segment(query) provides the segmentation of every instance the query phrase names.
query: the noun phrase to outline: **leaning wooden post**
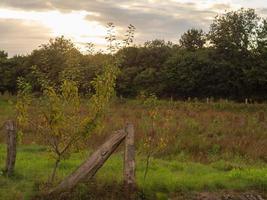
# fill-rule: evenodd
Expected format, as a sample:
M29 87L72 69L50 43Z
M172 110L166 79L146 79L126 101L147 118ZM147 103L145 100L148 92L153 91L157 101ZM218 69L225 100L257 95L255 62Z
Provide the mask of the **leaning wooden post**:
M134 128L132 124L127 124L126 128L125 129L126 135L127 133L125 140L125 145L124 164L124 176L125 194L127 198L128 199L134 199L135 197L135 186L136 188L135 181L135 154L134 135Z
M87 180L93 177L96 173L103 165L105 162L116 149L125 138L126 134L125 130L120 130L115 132L117 133L113 135L103 144L83 163L71 174L66 178L55 188L49 191L48 195L55 195L63 191L69 190L73 188L80 182L84 180Z
M11 176L13 174L15 165L16 157L16 139L17 135L16 128L14 121L13 121L10 120L5 123L5 127L7 136L7 154L6 163L5 172L6 172L8 176Z

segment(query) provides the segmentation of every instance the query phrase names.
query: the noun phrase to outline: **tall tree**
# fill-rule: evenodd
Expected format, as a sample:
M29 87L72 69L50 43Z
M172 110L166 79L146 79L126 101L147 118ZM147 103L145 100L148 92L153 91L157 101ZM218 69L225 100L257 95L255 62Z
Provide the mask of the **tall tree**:
M163 40L154 40L152 41L147 41L143 47L128 47L121 50L118 53L123 55L123 59L120 64L121 74L118 78L118 84L117 86L118 94L125 96L135 96L142 91L145 91L149 93L155 93L160 96L162 85L161 77L161 70L165 62L172 53L173 51L173 44L170 42L166 42Z
M189 29L187 32L182 35L179 41L181 47L185 48L189 50L194 50L203 48L203 47L206 42L206 38L204 33L203 30L199 29L201 30L196 29L192 28L194 29Z
M225 53L232 53L237 52L246 53L250 50L256 48L256 41L258 34L259 28L260 28L259 24L260 20L259 16L256 14L254 9L243 9L243 8L236 11L232 11L225 14L216 16L215 19L211 25L209 35L210 43L217 49Z
M60 85L61 79L66 78L66 77L79 82L80 76L79 68L80 66L80 62L82 55L75 47L73 43L70 40L66 39L62 36L63 37L58 37L54 39L50 39L49 43L41 45L40 49L33 51L28 60L28 66L33 66L34 68L35 76L40 79L41 78L47 80L49 84L55 87ZM32 85L36 86L36 81L34 81Z
M0 93L9 92L13 94L16 92L17 88L17 78L26 74L25 65L24 67L25 57L23 56L15 56L11 58L8 58L8 54L6 52L2 51L0 51Z

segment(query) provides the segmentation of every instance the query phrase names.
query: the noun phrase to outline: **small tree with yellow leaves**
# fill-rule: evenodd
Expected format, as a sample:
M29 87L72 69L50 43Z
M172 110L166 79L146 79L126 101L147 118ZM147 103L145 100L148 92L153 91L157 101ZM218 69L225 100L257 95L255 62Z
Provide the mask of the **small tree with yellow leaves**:
M20 76L17 81L17 86L18 90L15 108L16 112L16 124L18 131L18 140L21 141L22 139L23 134L23 130L29 125L29 109L32 102L32 89L31 85L22 78Z
M79 142L81 139L85 139L95 130L101 125L101 120L103 116L111 98L114 93L115 81L117 76L118 70L115 65L108 65L104 68L104 72L96 77L92 84L95 90L95 94L88 100L88 104L84 114L81 114L83 108L81 104L81 98L78 92L78 87L76 82L71 80L63 80L59 91L50 86L44 86L44 98L39 106L40 110L38 119L42 119L38 123L38 127L40 135L49 146L52 154L55 160L54 168L50 180L51 184L54 180L57 169L61 160L67 158L74 148L79 149Z
M81 103L81 98L78 91L78 83L74 77L69 75L75 74L75 72L62 73L61 80L60 84L56 84L51 80L47 79L45 74L41 72L35 67L33 67L34 72L41 86L44 95L39 99L38 108L30 121L35 124L42 140L47 144L52 155L55 160L55 164L50 179L50 183L53 183L55 178L58 167L62 159L68 158L72 151L79 148L79 142L86 139L90 134L102 125L102 120L108 105L114 93L116 78L119 72L117 65L118 58L113 55L116 48L112 46L115 44L114 26L111 22L108 26L108 36L106 37L108 44L108 49L111 55L111 59L107 61L101 74L97 75L95 79L91 83L95 92L87 102L86 110ZM20 111L20 121L23 122L23 119L26 119L26 111L24 108L24 104L18 105Z
M157 98L154 94L147 95L143 92L140 97L141 98L146 109L143 114L143 122L142 124L145 134L144 140L141 147L142 153L146 154L146 166L144 175L144 179L145 181L148 171L151 157L165 148L167 143L167 139L160 130L158 126L161 117L159 113L159 102Z

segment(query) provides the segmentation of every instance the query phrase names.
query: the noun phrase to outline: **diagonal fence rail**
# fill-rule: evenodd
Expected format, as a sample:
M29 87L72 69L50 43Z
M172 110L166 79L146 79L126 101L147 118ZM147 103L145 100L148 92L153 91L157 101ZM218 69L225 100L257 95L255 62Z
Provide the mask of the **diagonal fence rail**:
M119 146L125 140L124 157L124 169L123 173L124 177L125 196L129 199L134 199L134 195L136 187L135 174L135 155L134 132L134 126L128 122L124 129L116 131L113 135L111 135L107 141L103 144L85 161L75 170L68 176L57 186L49 191L47 195L55 195L73 188L79 183L85 180L91 179L104 164L112 154ZM16 126L14 121L6 121L5 125L7 140L7 149L6 168L5 170L8 176L12 175L14 171L16 156L16 145L17 133Z
M55 195L73 188L79 183L85 180L92 178L103 165L111 155L125 139L124 165L124 180L125 194L128 199L134 199L134 193L136 185L135 182L135 157L134 134L134 128L132 124L127 124L125 128L122 130L117 131L103 144L84 162L73 172L61 182L58 186L53 189L49 191L49 195Z

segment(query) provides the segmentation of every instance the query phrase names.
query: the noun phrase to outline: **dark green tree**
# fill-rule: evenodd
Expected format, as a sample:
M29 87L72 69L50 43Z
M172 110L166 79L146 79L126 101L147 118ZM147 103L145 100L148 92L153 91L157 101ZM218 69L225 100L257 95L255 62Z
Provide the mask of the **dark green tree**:
M2 51L0 51L0 93L8 92L12 94L15 94L17 89L17 78L21 76L25 76L26 72L27 73L24 65L25 59L25 57L23 56L15 56L11 58L8 58L8 54L6 52Z
M194 50L203 48L205 43L206 43L206 37L203 31L203 30L199 29L201 30L196 29L192 28L194 29L189 29L187 32L182 35L179 41L181 47L185 48L189 50Z
M251 50L256 48L256 41L258 34L259 28L260 28L259 24L260 20L259 16L256 14L254 9L243 9L243 8L236 11L227 12L226 14L216 16L213 22L210 27L209 38L211 44L217 49L221 51L226 54L242 53L246 53Z
M71 79L79 82L80 76L81 76L80 71L80 62L82 55L75 47L73 43L69 40L62 36L54 39L50 39L50 41L46 44L42 44L39 49L33 51L31 55L29 56L27 65L34 68L33 70L34 74L34 78L32 81L33 86L35 86L35 89L39 89L41 87L37 85L36 78L41 79L47 80L49 84L55 87L60 85L61 80L65 77L71 78Z

